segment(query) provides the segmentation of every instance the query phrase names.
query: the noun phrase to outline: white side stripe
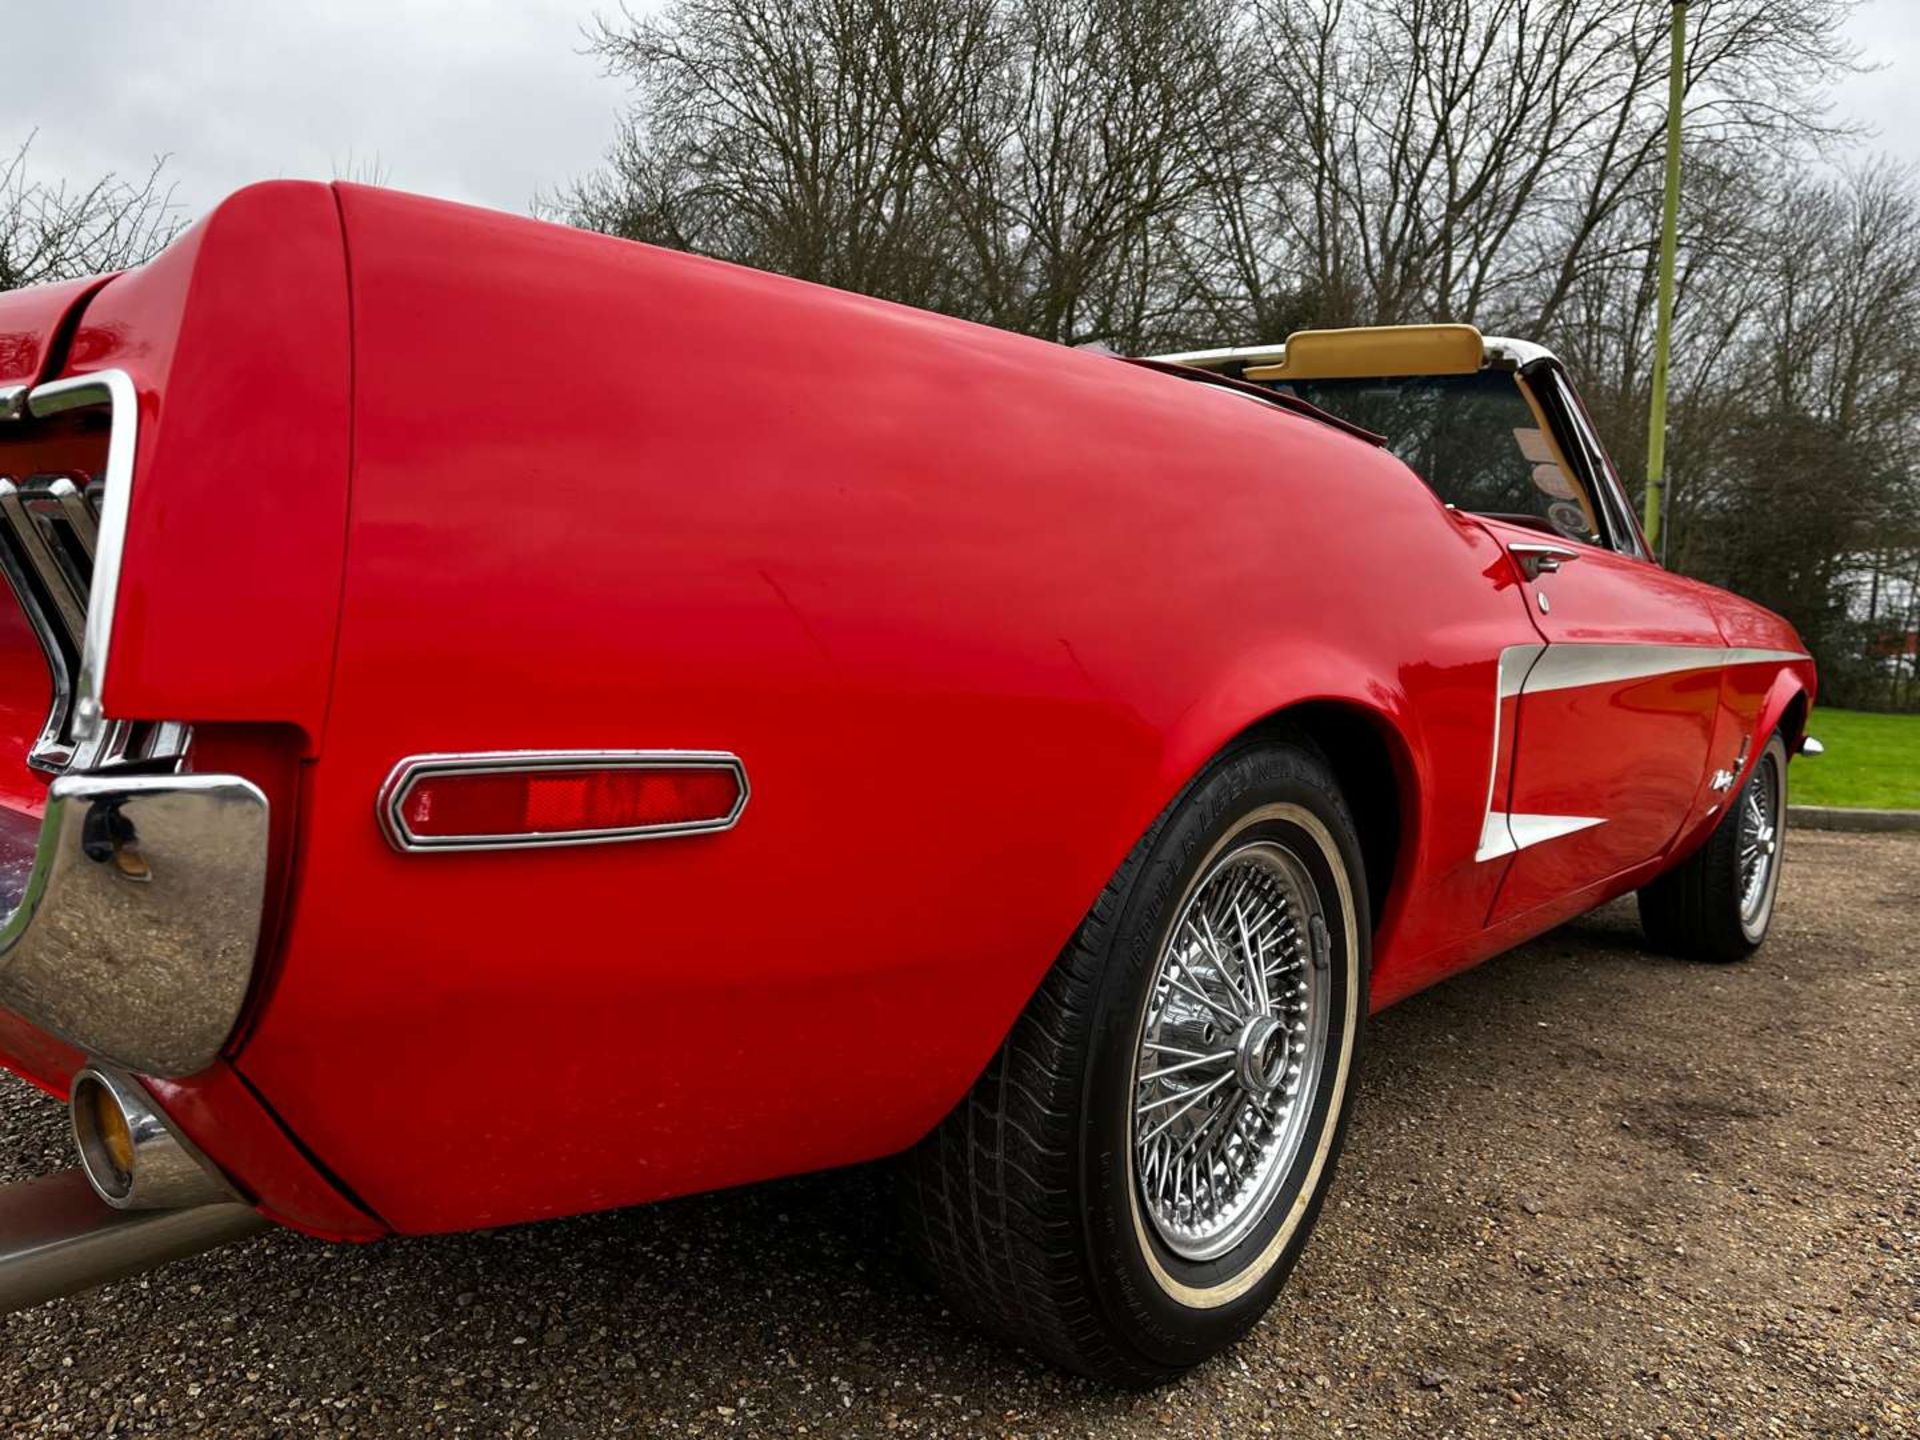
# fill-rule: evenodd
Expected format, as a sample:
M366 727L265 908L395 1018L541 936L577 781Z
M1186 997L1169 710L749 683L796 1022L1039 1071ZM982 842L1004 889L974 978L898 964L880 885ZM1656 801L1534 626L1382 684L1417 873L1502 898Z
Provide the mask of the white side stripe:
M1786 664L1810 658L1805 652L1712 645L1580 643L1560 642L1548 646L1522 645L1503 648L1497 668L1492 754L1481 836L1474 859L1485 862L1605 823L1604 817L1557 816L1507 813L1493 810L1501 753L1501 705L1506 699L1551 691L1749 664Z
M1485 862L1554 839L1605 823L1604 819L1596 817L1558 816L1491 812L1484 822L1480 845L1476 853L1476 861Z
M1757 649L1737 649L1720 646L1642 644L1588 644L1560 642L1549 646L1526 678L1524 692L1531 693L1609 683L1736 665L1768 662L1783 663L1809 658L1804 652Z

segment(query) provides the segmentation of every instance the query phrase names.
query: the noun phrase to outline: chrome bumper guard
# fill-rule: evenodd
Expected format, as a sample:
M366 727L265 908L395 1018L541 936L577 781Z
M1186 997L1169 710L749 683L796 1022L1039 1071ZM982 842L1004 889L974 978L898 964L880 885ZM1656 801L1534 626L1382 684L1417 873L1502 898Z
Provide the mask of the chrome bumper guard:
M268 802L257 786L234 776L182 774L70 774L54 780L37 837L29 820L0 821L0 908L0 994L0 1004L94 1057L103 1057L139 1074L167 1078L192 1074L214 1062L238 1018L251 981L265 893L268 844Z

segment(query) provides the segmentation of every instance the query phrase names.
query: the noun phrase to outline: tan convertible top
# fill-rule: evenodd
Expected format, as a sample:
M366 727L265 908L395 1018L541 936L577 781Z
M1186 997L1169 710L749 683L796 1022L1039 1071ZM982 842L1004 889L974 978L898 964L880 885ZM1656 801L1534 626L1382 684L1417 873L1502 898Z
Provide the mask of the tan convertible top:
M1518 368L1553 356L1545 348L1529 341L1484 336L1470 324L1438 324L1295 331L1283 345L1221 348L1154 357L1193 368L1230 371L1237 365L1243 378L1254 381L1381 378L1412 375L1467 374L1496 363Z

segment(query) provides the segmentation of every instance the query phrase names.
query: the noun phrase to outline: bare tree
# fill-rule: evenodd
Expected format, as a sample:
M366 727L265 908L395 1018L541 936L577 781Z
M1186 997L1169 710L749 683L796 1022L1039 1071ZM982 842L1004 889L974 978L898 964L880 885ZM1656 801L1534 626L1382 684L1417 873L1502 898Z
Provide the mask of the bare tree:
M110 173L84 185L34 180L29 173L31 133L0 166L0 291L125 268L141 262L167 243L181 228L171 186L163 182L164 158L157 159L143 177L129 180Z
M966 309L967 297L952 284L960 238L930 179L960 125L960 113L988 83L994 62L991 6L982 0L681 0L659 16L598 21L589 42L611 72L632 84L640 98L602 172L563 192L549 207L598 229L708 253L806 278L926 305Z
M671 0L655 16L601 21L589 41L636 97L605 167L549 203L574 222L920 304L1061 341L1101 340L1125 350L1271 341L1300 326L1457 320L1549 341L1567 358L1631 487L1640 484L1652 344L1669 0L700 0ZM1841 694L1875 698L1877 627L1916 605L1901 577L1920 572L1920 183L1910 171L1840 163L1858 136L1827 121L1826 97L1855 62L1840 28L1855 0L1693 0L1685 91L1687 149L1671 423L1669 540L1678 565L1769 600L1801 625Z

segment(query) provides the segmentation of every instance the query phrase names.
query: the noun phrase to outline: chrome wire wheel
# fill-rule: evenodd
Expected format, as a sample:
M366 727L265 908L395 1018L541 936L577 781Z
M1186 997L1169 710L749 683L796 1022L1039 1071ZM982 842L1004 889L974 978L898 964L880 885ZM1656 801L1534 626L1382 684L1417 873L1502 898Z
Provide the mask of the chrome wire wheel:
M1143 1209L1163 1245L1185 1261L1205 1262L1231 1251L1265 1219L1300 1155L1334 1017L1327 967L1328 932L1320 896L1311 874L1291 850L1270 840L1255 840L1232 849L1216 860L1190 889L1156 961L1134 1066L1132 1136L1133 1174Z
M1742 792L1739 802L1737 872L1741 926L1750 934L1763 928L1772 904L1779 865L1784 795L1781 771L1772 751L1763 754Z

